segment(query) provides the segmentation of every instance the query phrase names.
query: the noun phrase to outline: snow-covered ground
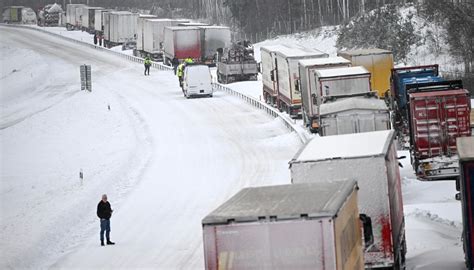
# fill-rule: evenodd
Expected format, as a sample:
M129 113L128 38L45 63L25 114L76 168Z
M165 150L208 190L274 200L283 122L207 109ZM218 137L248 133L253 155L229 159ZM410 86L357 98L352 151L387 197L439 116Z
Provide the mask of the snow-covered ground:
M186 100L183 96L171 72L152 70L151 76L143 76L143 66L78 45L33 31L0 27L1 37L0 44L2 64L2 90L1 171L0 268L43 268L52 266L56 268L125 268L198 269L203 267L202 236L200 221L208 213L244 186L266 185L289 183L288 161L301 144L296 135L288 132L282 123L236 98L218 92L211 98ZM98 245L98 223L94 210L102 193L107 193L115 211L112 220L112 236L117 246L103 248ZM79 64L92 64L93 91L89 93L79 91ZM22 59L30 59L36 64L22 65ZM81 169L85 175L83 180L78 179ZM40 87L48 81L51 86Z
M200 220L213 209L244 186L289 183L288 163L300 146L296 136L288 132L280 122L233 97L218 92L213 99L184 99L171 72L153 70L150 77L142 76L142 66L88 48L32 31L0 27L1 93L1 142L0 229L0 268L111 268L203 269L202 237ZM420 182L415 179L407 157L402 172L408 251L408 269L463 269L463 253L461 243L461 205L453 199L456 192L454 182ZM103 248L98 245L98 227L95 209L102 193L107 193L115 211L112 220L112 236L118 245ZM91 64L93 69L93 93L79 92L79 64ZM234 89L260 99L261 82L243 82L228 85ZM84 173L84 180L78 179L81 169Z

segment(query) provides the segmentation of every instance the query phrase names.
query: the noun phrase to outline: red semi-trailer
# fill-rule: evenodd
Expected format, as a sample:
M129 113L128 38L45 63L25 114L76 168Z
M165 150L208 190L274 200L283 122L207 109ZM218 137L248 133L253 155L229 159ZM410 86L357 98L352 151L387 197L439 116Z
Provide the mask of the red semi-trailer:
M174 26L166 27L164 31L164 60L165 64L170 64L172 59L175 57L180 60L183 60L187 58L192 58L195 62L199 62L201 59L201 32L200 28L196 27Z
M443 82L437 82L407 85L409 108L408 112L409 116L408 118L410 130L410 144L411 162L419 180L456 180L459 176L458 154L455 140L459 137L471 136L470 121L470 109L471 111L469 92L463 88L461 81L447 81Z

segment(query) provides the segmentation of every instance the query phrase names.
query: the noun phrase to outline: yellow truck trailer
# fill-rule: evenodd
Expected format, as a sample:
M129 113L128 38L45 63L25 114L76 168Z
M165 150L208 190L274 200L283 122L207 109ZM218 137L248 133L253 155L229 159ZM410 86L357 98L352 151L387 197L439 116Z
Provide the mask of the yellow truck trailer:
M350 50L338 52L338 56L340 56L350 61L351 61L352 66L362 66L366 68L371 74L371 84L372 90L378 93L379 98L384 98L385 94L389 91L390 87L390 82L391 70L394 66L393 55L391 51L380 49L366 49Z

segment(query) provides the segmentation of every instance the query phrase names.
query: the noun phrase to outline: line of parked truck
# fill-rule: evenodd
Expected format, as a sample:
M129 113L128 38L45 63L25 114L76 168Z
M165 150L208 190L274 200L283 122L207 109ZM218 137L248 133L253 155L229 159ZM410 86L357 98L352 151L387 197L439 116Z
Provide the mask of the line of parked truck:
M471 136L470 101L469 93L463 86L461 81L449 81L439 75L438 65L394 68L391 51L375 49L354 50L339 52L337 57L330 57L326 54L312 49L294 48L281 45L261 47L261 64L263 91L263 96L266 102L286 112L293 118L302 117L304 124L312 132L324 136L384 130L390 129L393 124L400 146L410 150L413 167L418 178L422 180L443 180L456 179L459 175L456 138Z
M471 180L474 174L474 139L471 135L469 94L460 81L448 81L438 76L438 66L394 68L391 52L377 49L340 52L338 57L329 57L324 53L313 50L276 45L261 47L263 93L265 101L294 117L303 117L304 123L311 131L319 133L303 146L290 161L291 185L245 188L202 219L205 269L404 269L407 248L399 163L396 146L404 134L408 137L412 163L418 178L424 180L458 179L459 196L463 207L463 241L467 268L473 269L473 206Z

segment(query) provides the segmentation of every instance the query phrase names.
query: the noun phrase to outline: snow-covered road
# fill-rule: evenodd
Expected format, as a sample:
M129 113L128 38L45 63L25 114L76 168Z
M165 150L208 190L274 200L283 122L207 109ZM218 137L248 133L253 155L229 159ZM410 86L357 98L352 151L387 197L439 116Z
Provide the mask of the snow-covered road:
M127 62L122 59L30 30L0 27L2 58L2 85L9 89L2 90L2 129L0 133L2 145L1 199L0 268L39 268L52 266L58 268L129 268L194 269L203 267L201 219L209 212L244 186L264 185L289 183L288 161L299 148L299 139L276 120L233 97L218 92L211 98L185 100L171 72L152 70L151 76L144 77L141 65ZM113 240L117 242L116 246L100 247L98 237L98 221L95 215L95 208L102 193L107 193L115 211L111 223ZM93 71L93 92L79 92L79 64L91 64ZM85 180L80 181L78 175L82 168Z

